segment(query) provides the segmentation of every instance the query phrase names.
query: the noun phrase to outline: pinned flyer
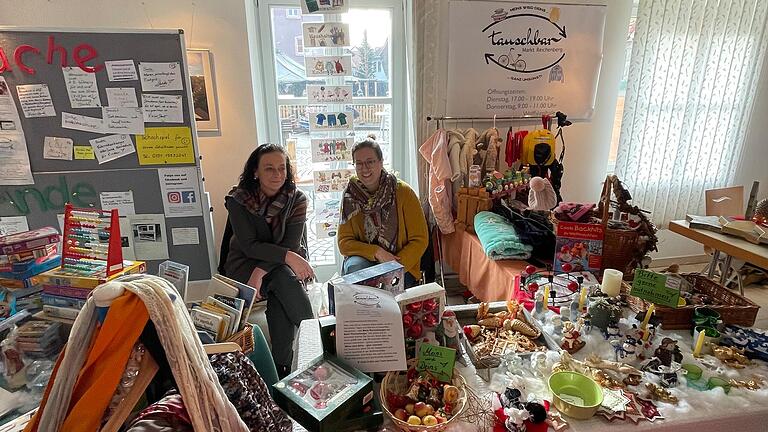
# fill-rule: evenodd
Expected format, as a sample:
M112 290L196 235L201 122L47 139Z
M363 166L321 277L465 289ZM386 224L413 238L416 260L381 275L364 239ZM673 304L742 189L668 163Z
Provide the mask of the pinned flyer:
M126 156L135 152L136 151L129 135L111 135L89 140L99 164L101 164Z
M140 165L190 164L194 163L194 150L190 127L157 127L155 128L146 128L144 135L136 135L137 148Z
M74 151L74 160L95 160L95 155L93 149L90 145L77 145L73 147Z
M158 170L159 179L164 208L164 212L167 217L179 217L198 216L202 215L202 208L200 200L200 192L196 167L185 167L181 168L166 168Z
M49 117L56 116L56 112L50 94L49 89L47 84L30 84L26 85L16 85L20 105L26 118L30 118Z
M135 89L132 87L126 87L122 88L105 88L109 107L122 108L137 108L139 107Z
M166 230L165 217L161 214L140 214L127 217L130 224L130 229L133 239L133 247L136 259L145 261L152 260L168 259L168 235Z
M142 94L142 103L145 122L174 123L183 123L183 114L182 95Z
M62 112L61 128L63 128L95 133L102 133L103 129L103 122L101 118L90 117L66 112Z
M103 133L120 134L142 134L145 132L144 123L144 116L141 108L102 107Z
M142 91L160 91L183 90L181 69L180 62L157 63L153 62L139 62L139 71L141 78Z
M138 77L135 65L133 60L118 60L116 61L106 61L105 64L109 81L133 81L138 80Z
M51 137L46 136L44 139L43 154L43 159L72 160L73 156L73 141L71 138Z
M100 99L98 87L95 73L86 72L79 67L64 67L62 70L65 84L69 97L70 103L72 108L90 108L102 106Z

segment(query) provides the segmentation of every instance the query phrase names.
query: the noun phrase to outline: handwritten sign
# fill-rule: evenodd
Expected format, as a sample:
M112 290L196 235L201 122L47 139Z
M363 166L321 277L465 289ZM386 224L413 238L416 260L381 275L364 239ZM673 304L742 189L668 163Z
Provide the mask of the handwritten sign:
M146 94L142 94L142 102L145 122L179 123L183 123L182 99L181 95Z
M74 160L95 160L95 155L91 146L81 145L77 145L73 147L74 149Z
M46 136L44 139L43 156L44 159L72 160L73 144L73 140L69 138L53 137Z
M61 124L62 128L84 131L86 132L101 133L103 129L103 122L101 118L90 117L64 112L62 112L62 119Z
M455 349L437 346L425 343L421 343L417 358L417 364L416 369L420 372L428 372L441 382L450 382L452 378L455 364L456 353Z
M101 103L96 78L96 74L87 72L78 67L66 67L62 69L65 83L72 108L81 108L102 107Z
M127 87L123 88L105 88L109 107L116 107L121 108L131 107L138 108L138 103L135 89L131 87Z
M190 128L186 127L169 127L161 128L146 128L145 135L136 135L137 147L140 165L154 165L194 163L194 150Z
M102 115L104 127L104 133L123 134L143 134L145 129L143 113L141 108L104 107L102 110Z
M181 68L179 62L160 63L148 62L142 62L138 64L141 78L142 91L158 91L183 90Z
M89 140L99 164L101 164L123 157L136 151L129 135L111 135Z
M666 275L661 274L645 270L636 270L630 294L634 296L656 304L671 307L677 307L680 293L680 286L674 282L669 283Z
M22 110L26 118L32 118L56 116L54 107L47 84L31 84L27 85L16 85L19 100Z

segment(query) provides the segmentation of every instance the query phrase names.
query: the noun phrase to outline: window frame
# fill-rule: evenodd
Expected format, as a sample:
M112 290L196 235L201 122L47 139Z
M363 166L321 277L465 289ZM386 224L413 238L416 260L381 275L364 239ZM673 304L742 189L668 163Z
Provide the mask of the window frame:
M354 98L354 104L390 104L392 108L390 128L391 132L392 164L393 169L399 172L402 179L410 184L416 184L416 178L410 178L412 160L407 131L407 112L408 108L407 91L405 24L405 8L403 0L356 0L352 8L390 9L392 18L392 39L390 43L389 62L391 66L390 93L388 97ZM251 38L255 45L252 51L252 66L254 70L254 97L256 112L258 142L281 142L281 131L279 117L279 105L307 105L307 97L279 98L275 70L274 41L272 33L271 12L272 7L299 7L299 0L255 0L255 25L250 27L255 31Z
M289 19L300 20L302 17L302 12L300 7L298 8L292 8L286 9L285 19Z
M296 36L294 39L294 54L299 55L303 56L304 54L303 36ZM299 45L301 48L300 52L299 50Z

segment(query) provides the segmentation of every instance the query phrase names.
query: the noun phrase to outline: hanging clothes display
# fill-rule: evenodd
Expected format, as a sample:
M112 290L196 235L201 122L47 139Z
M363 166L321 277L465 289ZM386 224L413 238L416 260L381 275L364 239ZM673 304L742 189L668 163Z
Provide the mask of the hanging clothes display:
M452 210L452 193L448 190L451 186L446 187L446 182L452 178L452 172L447 150L448 141L446 131L439 129L419 147L419 152L429 165L429 201L436 223L443 234L449 234L455 232Z

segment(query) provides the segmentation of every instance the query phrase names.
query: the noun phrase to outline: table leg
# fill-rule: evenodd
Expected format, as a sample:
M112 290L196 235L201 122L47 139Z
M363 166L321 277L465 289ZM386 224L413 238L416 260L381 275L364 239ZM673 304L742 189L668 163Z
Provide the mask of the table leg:
M732 256L728 255L725 260L722 271L721 272L720 279L720 283L721 285L725 285L726 280L727 282L727 277L730 271L730 269L732 261Z
M720 253L720 251L715 249L713 252L713 255L711 263L708 272L707 277L711 279L713 279L715 270L718 264Z

